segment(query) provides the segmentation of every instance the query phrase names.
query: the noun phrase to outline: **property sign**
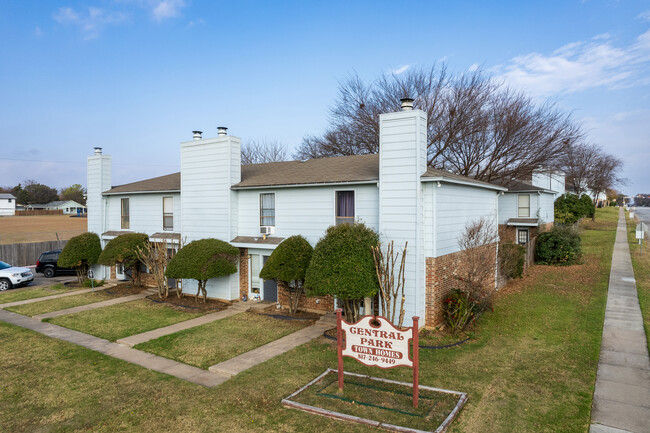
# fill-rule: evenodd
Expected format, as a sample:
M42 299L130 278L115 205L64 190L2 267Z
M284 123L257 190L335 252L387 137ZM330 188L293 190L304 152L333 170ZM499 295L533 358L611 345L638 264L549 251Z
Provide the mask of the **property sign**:
M410 327L405 332L395 328L389 321L382 317L364 316L359 322L352 324L342 321L342 329L346 334L346 343L341 355L356 359L365 365L383 368L388 368L400 366L413 367L413 362L409 356L409 342L413 336L413 331ZM376 319L377 325L371 324Z
M641 222L642 223L637 224L636 229L636 239L644 239L644 232L648 231L647 230L647 226L645 223Z
M342 310L337 308L337 341L338 363L338 379L339 389L344 389L343 360L344 356L353 358L367 366L374 366L386 369L401 366L413 368L413 407L418 408L419 382L419 365L418 316L413 316L413 327L401 330L392 325L388 320L380 316L365 316L355 323L348 323L342 319ZM409 349L411 340L413 344L413 355L409 357ZM345 345L343 341L343 332L345 332Z

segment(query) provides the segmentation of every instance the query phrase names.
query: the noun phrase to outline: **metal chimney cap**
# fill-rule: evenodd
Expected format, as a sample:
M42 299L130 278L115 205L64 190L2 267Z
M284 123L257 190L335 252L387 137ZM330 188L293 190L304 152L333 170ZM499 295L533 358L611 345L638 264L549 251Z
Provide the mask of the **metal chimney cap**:
M94 153L95 155L99 155L102 154L102 147L94 147Z
M193 135L193 139L196 140L201 140L202 138L202 131L192 131Z
M218 135L219 136L226 136L227 134L227 129L229 128L225 127L221 126L222 127L217 127Z
M413 110L413 105L414 99L406 97L407 98L404 98L400 99L402 112L403 111Z

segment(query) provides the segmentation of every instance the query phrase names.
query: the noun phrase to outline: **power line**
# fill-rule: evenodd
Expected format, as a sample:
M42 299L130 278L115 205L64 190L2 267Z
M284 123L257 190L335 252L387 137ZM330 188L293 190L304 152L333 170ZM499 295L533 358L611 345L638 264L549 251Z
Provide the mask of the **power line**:
M0 161L4 160L11 161L34 162L52 163L65 164L85 164L85 162L77 161L58 161L44 160L28 159L6 158L0 158ZM128 166L138 166L161 167L178 167L178 165L166 164L153 164L135 163L131 164L127 163L113 163L113 165Z

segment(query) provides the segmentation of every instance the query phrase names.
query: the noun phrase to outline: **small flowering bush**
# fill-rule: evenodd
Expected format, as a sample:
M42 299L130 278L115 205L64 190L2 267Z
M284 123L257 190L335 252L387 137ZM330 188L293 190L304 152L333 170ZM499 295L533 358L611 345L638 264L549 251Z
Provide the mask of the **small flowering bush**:
M454 289L443 302L443 313L445 321L454 334L463 330L476 319L482 310L481 305L467 293L459 289Z

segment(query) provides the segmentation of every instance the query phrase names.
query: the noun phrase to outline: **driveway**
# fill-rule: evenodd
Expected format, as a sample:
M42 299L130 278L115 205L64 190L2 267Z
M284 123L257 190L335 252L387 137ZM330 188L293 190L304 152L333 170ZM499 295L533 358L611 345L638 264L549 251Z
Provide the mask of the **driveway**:
M34 267L29 267L33 272L35 277L32 283L25 287L31 288L36 287L51 286L58 283L64 283L69 281L73 281L77 278L73 275L65 275L57 276L50 278L45 278L42 274L34 272Z

